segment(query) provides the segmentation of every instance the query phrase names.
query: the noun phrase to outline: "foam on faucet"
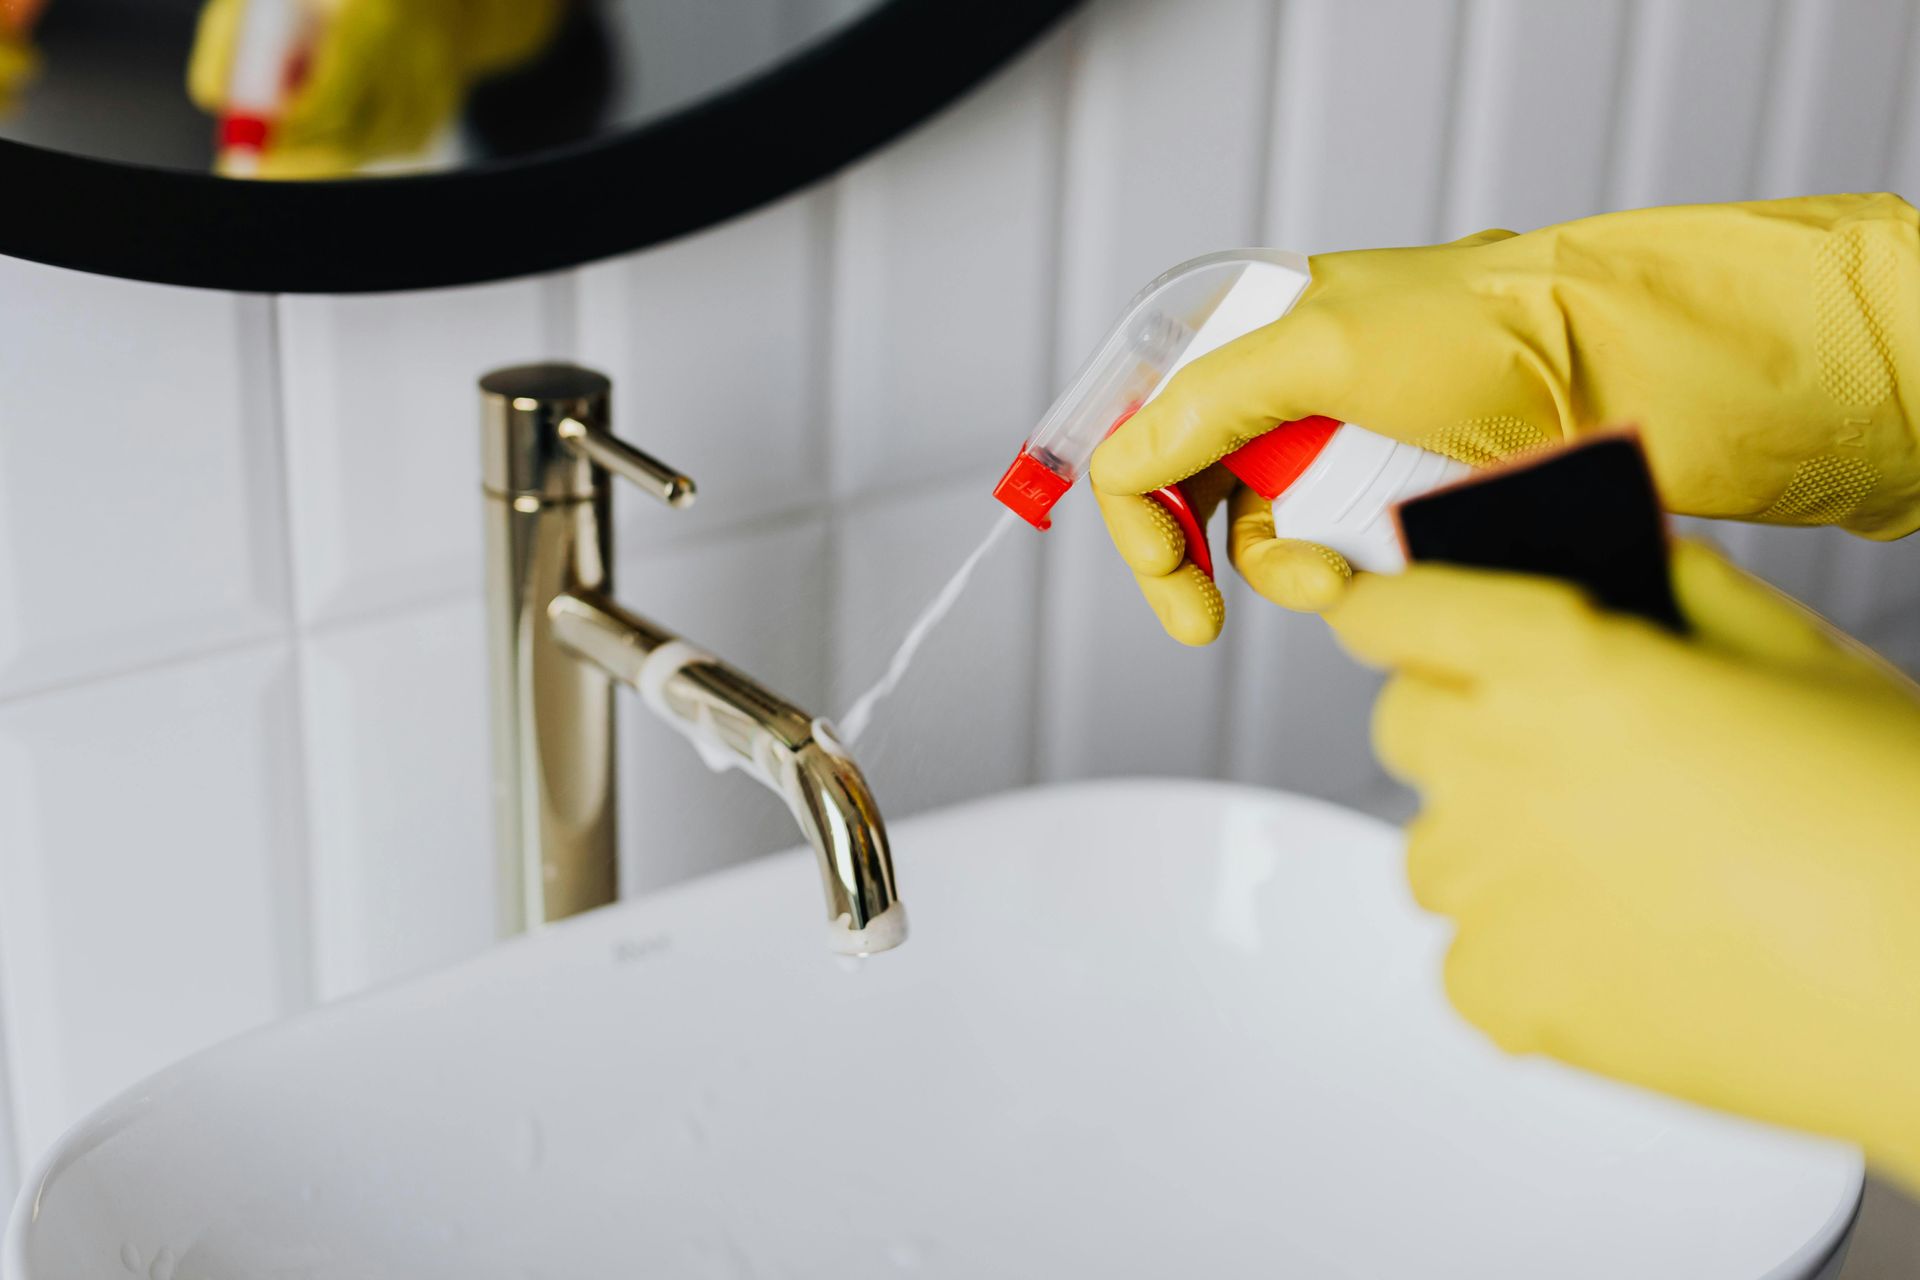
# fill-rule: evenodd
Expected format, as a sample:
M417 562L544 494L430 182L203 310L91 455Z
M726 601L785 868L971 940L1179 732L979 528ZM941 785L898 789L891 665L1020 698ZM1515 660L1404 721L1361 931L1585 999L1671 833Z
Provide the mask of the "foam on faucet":
M850 914L843 912L828 924L829 948L837 954L849 956L864 956L898 947L908 937L908 923L904 905L896 901L870 920L864 928L853 928Z
M721 745L704 718L698 722L686 719L671 707L665 696L666 683L690 664L718 662L713 654L684 640L675 639L655 648L642 663L635 683L643 702L662 720L685 736L708 769L718 773L745 766L741 758Z

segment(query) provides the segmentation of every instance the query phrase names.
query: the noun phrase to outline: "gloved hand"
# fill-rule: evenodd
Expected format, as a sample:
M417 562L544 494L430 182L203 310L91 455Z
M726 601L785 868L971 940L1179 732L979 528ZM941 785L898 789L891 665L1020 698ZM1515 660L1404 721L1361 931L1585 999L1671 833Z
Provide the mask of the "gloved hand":
M289 96L260 161L259 176L294 179L342 176L375 159L416 154L455 116L473 80L516 65L540 52L552 35L566 0L311 0L319 33L306 77ZM201 109L218 114L225 102L234 51L247 0L209 0L203 9L188 71L188 94Z
M1681 513L1792 524L1837 524L1871 537L1898 537L1920 526L1920 390L1908 375L1920 372L1920 215L1894 195L1841 195L1755 203L1651 209L1598 216L1520 235L1494 230L1450 245L1329 254L1312 258L1313 282L1291 314L1191 364L1094 454L1091 472L1120 555L1145 579L1165 578L1181 558L1144 534L1137 496L1199 472L1278 422L1323 413L1479 466L1600 428L1638 425L1665 504ZM1236 495L1236 564L1257 592L1287 607L1320 610L1338 599L1350 573L1326 548L1273 540L1252 494ZM1158 585L1157 611L1187 634L1201 634L1208 601L1190 580Z
M1509 1052L1534 1052L1697 1102L1853 1141L1911 1187L1920 1188L1920 838L1920 689L1794 604L1698 545L1678 545L1673 558L1676 593L1694 632L1684 638L1593 606L1574 588L1551 580L1421 564L1395 576L1362 575L1327 618L1356 657L1395 671L1374 712L1374 743L1384 765L1420 789L1424 809L1408 830L1408 874L1418 903L1457 922L1444 980L1454 1007Z

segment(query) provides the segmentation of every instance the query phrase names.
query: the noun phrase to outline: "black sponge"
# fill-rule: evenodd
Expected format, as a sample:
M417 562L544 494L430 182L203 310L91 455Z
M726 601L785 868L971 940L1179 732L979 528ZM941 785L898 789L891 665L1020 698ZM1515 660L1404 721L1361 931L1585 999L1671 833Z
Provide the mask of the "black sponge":
M1681 633L1687 629L1670 586L1666 523L1645 458L1635 435L1623 431L1597 437L1491 471L1408 501L1397 510L1402 540L1410 560L1440 562L1555 577L1579 584L1606 608L1639 615Z

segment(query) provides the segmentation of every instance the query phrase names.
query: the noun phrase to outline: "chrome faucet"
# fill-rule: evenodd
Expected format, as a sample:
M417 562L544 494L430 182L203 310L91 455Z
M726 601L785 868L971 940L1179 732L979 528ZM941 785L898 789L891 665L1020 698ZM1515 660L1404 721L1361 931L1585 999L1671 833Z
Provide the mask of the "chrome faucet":
M499 931L511 934L612 902L617 897L616 778L613 683L631 686L655 715L685 735L710 766L739 768L783 798L817 855L826 896L830 944L841 952L860 955L897 946L907 932L881 815L857 765L826 725L705 651L614 603L612 591L611 476L627 478L670 507L685 507L695 496L693 480L615 438L609 430L609 380L596 372L562 363L500 369L481 379L496 811L500 854Z

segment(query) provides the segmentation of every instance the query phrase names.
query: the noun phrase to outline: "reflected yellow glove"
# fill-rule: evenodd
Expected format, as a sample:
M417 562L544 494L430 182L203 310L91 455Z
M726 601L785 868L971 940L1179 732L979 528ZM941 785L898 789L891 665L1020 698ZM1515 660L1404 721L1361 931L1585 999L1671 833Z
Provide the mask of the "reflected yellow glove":
M46 0L0 0L0 115L4 115L16 105L24 88L35 76L39 68L39 57L29 37Z
M260 163L260 176L292 179L342 176L375 159L410 156L422 150L457 113L472 81L535 56L552 36L566 0L307 0L316 15L318 36L306 78L289 97ZM188 91L196 105L213 114L222 110L240 25L248 0L209 0L203 9L188 71Z
M1638 425L1665 503L1679 513L1793 524L1839 524L1870 537L1898 537L1920 526L1920 388L1920 216L1890 195L1842 195L1756 203L1650 209L1594 217L1519 235L1494 230L1450 245L1329 254L1312 258L1313 282L1290 315L1192 363L1095 453L1091 470L1121 556L1144 577L1166 577L1170 553L1120 513L1145 500L1133 497L1195 474L1278 422L1323 413L1479 466L1603 427ZM1259 593L1289 608L1322 609L1339 597L1349 574L1331 551L1262 534L1251 495L1236 504L1237 565ZM1191 632L1206 604L1197 588L1162 585L1157 610Z
M1343 643L1362 660L1396 670L1375 709L1374 740L1383 764L1420 789L1424 809L1408 829L1408 872L1417 901L1458 924L1445 978L1455 1008L1510 1052L1535 1052L1686 1099L1859 1143L1876 1162L1920 1189L1920 762L1920 690L1790 601L1698 545L1680 545L1673 558L1676 592L1694 631L1685 638L1593 606L1571 586L1543 579L1419 564L1396 576L1362 575L1328 616Z
M11 111L28 82L32 80L38 69L39 59L32 45L24 38L0 29L0 116Z

